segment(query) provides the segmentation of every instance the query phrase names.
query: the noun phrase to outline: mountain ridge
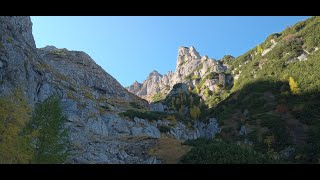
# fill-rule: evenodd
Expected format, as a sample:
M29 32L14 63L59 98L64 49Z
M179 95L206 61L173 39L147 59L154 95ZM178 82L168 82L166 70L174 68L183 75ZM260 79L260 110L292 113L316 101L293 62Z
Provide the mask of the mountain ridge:
M149 113L149 106L148 102L127 91L119 82L104 70L86 53L79 51L70 51L64 48L60 49L53 46L47 46L43 48L36 48L32 34L32 25L30 17L0 17L0 96L0 129L3 124L15 128L17 131L1 131L0 142L2 149L12 150L11 154L0 150L0 161L7 162L4 158L11 162L33 163L32 159L20 159L23 155L30 156L25 150L21 149L22 152L12 153L13 149L19 149L24 147L16 146L1 140L1 136L24 141L28 140L21 137L25 127L32 121L39 106L44 104L49 108L61 107L61 114L67 118L56 119L57 122L64 119L62 130L67 132L68 145L62 148L68 150L68 154L63 162L79 164L100 163L123 164L123 163L138 164L146 163L151 164L164 162L148 152L156 145L162 136L168 136L173 141L195 138L206 134L206 129L217 125L213 118L211 124L197 123L201 130L189 130L183 123L175 121L171 122L153 112ZM8 116L13 113L19 114L19 110L29 111L29 115L21 122ZM159 130L168 125L172 126L172 130L167 134ZM151 78L161 76L156 71L151 73ZM32 142L22 142L28 144L30 149L34 149ZM18 107L12 111L5 106ZM49 101L52 97L56 97L59 101ZM51 120L43 116L39 120ZM30 131L38 131L37 126ZM41 108L49 113L50 109ZM6 100L20 98L16 101ZM50 102L58 102L57 106ZM171 113L165 115L172 117ZM137 115L131 116L138 111ZM48 130L43 133L52 132ZM210 135L216 132L211 132Z
M226 54L220 61L199 54L194 47L179 47L175 71L162 75L154 69L143 83L135 82L129 87L125 88L113 77L104 70L86 53L79 51L71 51L50 46L36 49L32 34L32 23L30 17L0 17L0 162L15 162L32 163L30 159L24 157L26 151L14 151L21 148L20 144L27 144L22 137L24 125L31 121L37 110L38 105L55 96L63 114L66 118L61 130L67 130L69 144L64 147L69 153L62 163L88 164L92 163L131 164L153 164L170 162L199 163L226 162L255 163L281 162L298 163L318 163L320 155L319 144L320 125L319 116L320 98L319 94L320 84L319 75L320 17L313 17L287 28L280 33L271 34L265 41L237 58ZM19 138L20 141L12 143L6 140ZM173 161L169 159L171 155L176 155ZM49 112L52 107L48 106L45 112ZM34 131L40 130L36 127L31 126ZM258 158L252 155L259 153ZM46 116L38 116L43 120ZM34 148L30 142L29 148Z
M187 75L194 69L186 71L183 66L188 67L188 60L195 58L199 60L198 54L191 55L189 48L179 47L175 76L185 76L184 80L176 81L167 90L171 93L165 93L156 89L151 89L150 95L157 93L154 98L136 93L140 97L154 103L155 109L167 112L178 112L191 119L206 119L210 117L217 118L221 131L218 135L219 138L244 145L266 154L273 159L278 160L282 158L291 162L316 162L319 155L318 144L314 144L320 131L318 108L319 81L317 77L319 64L319 17L312 17L304 21L299 22L279 33L275 33L268 36L265 41L238 57L233 57L229 55L223 57L220 62L226 69L219 74L217 70L208 76L200 76L200 82L188 83L187 79L197 80L202 68L197 69L195 74ZM200 98L200 103L194 104L194 100ZM200 155L191 153L194 158ZM146 80L143 84L152 83ZM142 87L148 89L148 86Z
M169 71L164 75L162 75L154 70L151 72L145 81L143 81L142 86L137 86L137 83L127 87L127 90L151 102L154 96L161 92L163 98L168 94L175 84L180 83L187 83L189 86L194 87L196 86L201 78L203 78L210 73L216 72L220 74L224 73L227 67L220 63L214 59L209 58L205 55L201 57L200 55L193 46L189 47L180 46L178 49L178 55L176 63L176 68L175 72ZM220 75L219 81L225 85L226 82L224 75ZM208 86L211 86L211 90L214 90L213 86L218 82L207 82Z

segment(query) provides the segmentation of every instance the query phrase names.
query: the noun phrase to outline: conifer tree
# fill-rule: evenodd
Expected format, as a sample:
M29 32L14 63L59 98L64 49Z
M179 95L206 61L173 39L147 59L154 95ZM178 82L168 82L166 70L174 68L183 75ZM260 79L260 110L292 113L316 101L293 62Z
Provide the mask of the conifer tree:
M63 130L63 124L67 119L62 113L62 111L59 105L59 99L54 96L49 98L45 101L43 103L37 104L33 116L31 120L28 124L26 128L26 133L32 140L35 153L33 161L36 163L63 163L67 156L67 147L68 143L67 138L67 131Z

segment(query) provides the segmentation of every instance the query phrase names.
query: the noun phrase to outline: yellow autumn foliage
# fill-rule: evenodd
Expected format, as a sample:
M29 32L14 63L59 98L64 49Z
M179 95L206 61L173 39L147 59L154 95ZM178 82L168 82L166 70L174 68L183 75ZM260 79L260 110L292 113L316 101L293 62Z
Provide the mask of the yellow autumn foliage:
M29 144L27 140L21 133L27 121L30 119L31 111L32 110L29 106L21 90L16 90L9 96L4 97L0 97L0 164L5 163L29 163L32 158L32 150L29 146Z
M289 81L290 89L292 93L292 94L299 95L301 91L299 87L298 86L297 82L295 82L295 80L291 77L290 76Z

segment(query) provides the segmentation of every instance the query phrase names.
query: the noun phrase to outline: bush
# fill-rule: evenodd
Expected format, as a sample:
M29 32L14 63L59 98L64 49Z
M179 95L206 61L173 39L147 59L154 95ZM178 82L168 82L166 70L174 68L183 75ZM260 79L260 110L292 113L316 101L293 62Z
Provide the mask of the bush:
M7 40L8 43L13 43L13 41L14 41L12 37L8 37Z
M194 72L191 73L183 78L186 80L191 80L193 76Z
M191 78L193 80L198 79L200 78L196 75L193 75Z
M89 99L94 100L95 99L91 93L87 92L85 92L84 95L84 97Z
M166 126L161 126L160 125L159 130L161 133L166 133L170 131L170 127Z
M280 116L276 115L269 114L265 114L263 115L262 115L258 118L261 120L260 125L269 129L270 129L270 132L266 133L265 136L269 135L273 135L275 136L275 140L273 144L273 148L277 150L280 150L284 148L288 145L290 144L290 138L287 130L286 123L285 121L280 118Z
M256 152L248 148L242 147L238 145L217 140L212 140L200 138L196 140L187 140L185 144L193 146L192 150L182 157L180 163L191 164L255 164L272 163L276 162L270 159L265 155L261 153Z
M262 54L263 50L260 44L259 46L258 44L257 48L257 52L260 54Z
M239 74L239 70L238 67L235 71L234 69L234 75L235 75Z
M206 79L217 79L219 76L219 74L215 72L212 72L208 74L205 78Z
M131 107L138 109L142 109L144 108L135 102L131 102L129 103Z
M195 119L199 118L199 117L201 113L200 108L195 106L194 105L191 109L190 107L190 115L192 119Z
M69 90L70 90L77 93L76 88L74 85L70 85L72 86L68 86Z
M163 93L159 92L152 97L152 102L157 102L162 100L163 98L162 94Z
M292 93L292 94L296 95L300 94L300 87L299 89L298 85L292 77L290 77L289 80L290 89Z
M234 61L234 57L230 55L226 55L220 60L224 62L224 63L228 63L232 61L233 59Z
M130 110L130 109L125 112L120 113L121 116L125 116L131 118L132 120L135 116L136 117L144 119L153 120L157 120L162 119L167 116L167 114L163 112L149 111L141 112L143 111Z

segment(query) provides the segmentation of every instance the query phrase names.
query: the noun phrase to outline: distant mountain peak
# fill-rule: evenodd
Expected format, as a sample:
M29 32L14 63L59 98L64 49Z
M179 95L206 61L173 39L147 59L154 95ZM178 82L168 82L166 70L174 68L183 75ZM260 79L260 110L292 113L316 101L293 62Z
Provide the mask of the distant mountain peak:
M158 76L162 77L162 76L158 71L154 70L149 74L149 77Z
M155 70L152 71L144 82L139 87L135 82L127 89L131 92L147 100L152 101L153 96L158 93L166 95L169 91L175 84L180 83L189 83L190 86L194 87L198 82L194 81L190 81L191 77L195 78L196 77L203 78L211 72L218 72L220 73L225 71L224 67L214 61L207 61L209 60L214 60L205 55L201 57L194 46L187 47L181 46L178 49L178 53L176 70L173 72L169 71L167 74L162 75Z
M140 84L137 80L132 84Z
M178 50L178 56L191 56L193 60L194 59L200 59L201 57L195 48L196 47L191 46L188 48L189 47L180 46Z

